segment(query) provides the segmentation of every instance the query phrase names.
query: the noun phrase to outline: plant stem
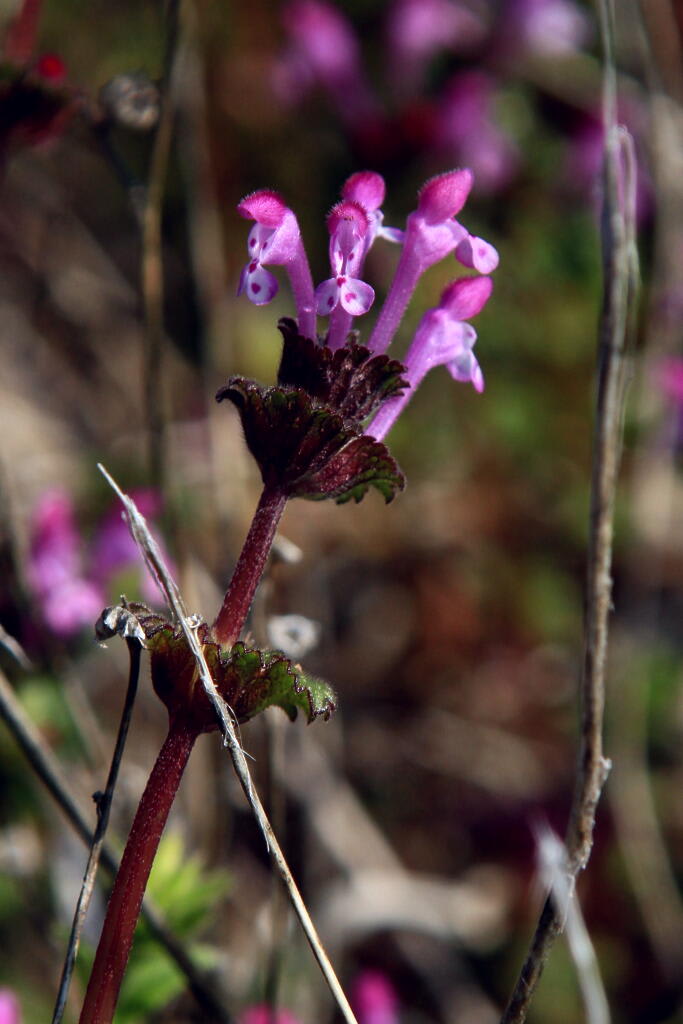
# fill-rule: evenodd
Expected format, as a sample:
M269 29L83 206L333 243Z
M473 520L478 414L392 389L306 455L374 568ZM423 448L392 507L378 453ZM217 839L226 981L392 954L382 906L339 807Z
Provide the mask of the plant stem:
M213 626L216 639L226 645L231 645L239 638L267 560L276 530L287 500L286 496L278 489L272 489L266 486L262 493L250 528L219 613Z
M104 793L100 795L97 804L97 823L93 836L87 865L79 896L60 982L60 986L51 1024L60 1024L64 1013L72 974L78 952L81 934L91 899L109 820L109 815L129 727L136 695L139 675L141 646L138 640L130 638L127 642L130 662L128 687L116 742Z
M112 1019L128 959L143 896L158 844L186 764L197 736L197 731L180 719L172 720L169 730L140 801L110 899L80 1018L79 1024L109 1024Z

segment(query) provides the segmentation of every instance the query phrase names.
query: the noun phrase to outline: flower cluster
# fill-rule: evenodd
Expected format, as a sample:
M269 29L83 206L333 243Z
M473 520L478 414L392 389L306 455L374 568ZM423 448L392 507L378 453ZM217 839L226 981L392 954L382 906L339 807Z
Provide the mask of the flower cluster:
M475 4L462 0L396 0L383 6L383 37L377 50L392 103L387 103L363 64L361 39L341 5L322 0L290 0L283 6L281 16L287 42L272 65L271 89L282 106L291 107L314 89L323 92L340 121L344 124L357 154L367 160L396 159L429 150L449 163L453 161L473 168L481 193L495 193L508 186L524 164L524 153L501 116L507 104L504 87L508 71L532 62L570 60L591 38L590 15L574 0L483 0ZM457 68L443 80L441 73L451 55L457 55ZM430 64L440 57L439 74L430 73ZM440 83L436 92L430 83Z
M278 282L266 265L283 265L292 284L299 324L285 328L285 348L278 383L307 392L320 404L338 414L359 433L381 442L429 369L444 364L456 381L469 381L481 393L485 380L473 350L477 332L468 321L482 310L492 291L491 273L498 265L498 254L491 244L473 235L456 219L471 190L474 175L467 169L446 172L426 182L419 191L417 208L408 216L405 231L384 226L381 207L386 193L383 178L373 171L357 172L344 183L341 200L333 207L327 219L331 276L314 288L296 217L277 193L266 189L249 195L237 207L241 215L254 221L248 240L249 261L243 271L238 291L258 305L269 303L277 292ZM452 254L458 262L482 275L457 278L444 291L438 306L424 314L403 365L376 361L387 352L420 278L429 267ZM359 349L352 331L354 319L370 310L376 296L373 289L363 278L364 261L371 246L380 238L402 245L395 276L362 356L350 354ZM365 382L370 375L367 367L380 365L388 372L372 402L357 402L353 411L349 410L350 377L344 390L338 386L343 360L350 358L356 369L362 365ZM217 397L231 399L243 411L252 392L241 379L234 379ZM247 440L264 473L265 451L257 453L258 439L252 443L250 425L245 422ZM316 314L329 317L327 333L318 338L316 331ZM303 493L300 489L289 496L325 496ZM326 374L327 384L322 388L321 380Z

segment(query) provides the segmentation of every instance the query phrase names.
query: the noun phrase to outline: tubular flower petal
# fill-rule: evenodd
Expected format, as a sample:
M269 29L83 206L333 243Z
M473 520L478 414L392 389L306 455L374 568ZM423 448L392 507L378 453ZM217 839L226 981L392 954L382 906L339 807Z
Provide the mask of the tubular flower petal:
M484 388L484 380L482 372L472 350L477 337L476 330L465 320L480 312L491 294L493 281L488 277L458 279L444 290L439 306L430 310L423 316L405 360L406 374L410 387L401 395L391 399L382 406L368 427L368 433L379 440L383 439L428 371L443 364L456 381L470 382L480 394Z
M384 438L423 377L433 367L444 365L455 380L468 381L481 393L485 380L473 350L477 335L469 320L480 312L492 292L490 274L498 265L498 253L491 244L472 234L456 219L474 183L470 169L448 171L427 181L419 191L416 209L408 216L405 232L383 227L382 204L386 195L383 177L369 169L352 174L342 186L342 200L333 207L327 219L331 276L306 294L306 305L297 299L300 322L282 321L285 342L278 389L265 389L253 382L234 377L218 394L218 399L228 398L240 411L248 444L267 479L273 472L290 497L335 497L337 501L363 495L368 479L390 498L403 480L385 449L370 452L357 443L363 434L374 443ZM355 440L342 433L333 442L324 432L335 425L347 383L340 368L379 367L396 331L422 273L449 254L481 275L456 280L443 291L439 305L423 315L403 366L390 359L392 370L388 384L373 388L372 408L363 401L352 416L343 415L344 430L353 429ZM238 207L240 214L255 220L248 241L250 260L242 274L239 288L257 305L270 301L278 284L263 264L283 263L294 283L293 267L300 266L303 249L295 217L278 194L264 189L245 198ZM353 318L370 310L376 294L362 278L363 264L370 245L378 235L403 243L395 276L366 348L360 345L351 327ZM292 440L282 436L287 403L297 407L296 419L302 433ZM327 335L318 338L315 331L315 313L329 316ZM333 403L327 387L318 393L321 378L337 380ZM284 445L285 455L274 460L271 451ZM348 446L342 459L338 443ZM326 430L315 419L319 412Z
M330 232L330 260L333 277L323 282L316 290L317 311L322 315L330 313L340 305L346 313L353 317L361 315L369 310L374 300L374 290L367 284L355 276L361 264L365 250L365 239L369 231L370 225L366 211L360 203L349 200L344 200L332 209L327 219Z
M244 293L256 305L268 304L277 292L278 286L276 278L262 267L267 264L284 266L289 276L294 294L302 332L311 336L315 334L315 319L313 285L297 219L292 210L288 208L279 194L271 190L259 190L244 198L238 205L237 210L243 217L257 221L249 233L248 242L249 260L242 272L237 294Z
M464 265L475 269L484 274L490 273L498 267L499 257L497 251L491 244L480 238L468 234L457 245L455 251L456 258Z
M390 291L369 342L372 351L384 352L389 346L421 275L431 266L453 252L461 262L483 272L488 272L497 266L498 258L496 250L483 240L470 235L466 228L454 218L466 201L473 182L471 170L453 170L431 179L419 191L417 209L408 216L402 252Z

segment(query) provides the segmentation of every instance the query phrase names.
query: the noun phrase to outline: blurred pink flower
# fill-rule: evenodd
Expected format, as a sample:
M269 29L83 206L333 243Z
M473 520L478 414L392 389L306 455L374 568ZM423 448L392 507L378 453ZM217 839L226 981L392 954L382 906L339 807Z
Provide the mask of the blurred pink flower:
M554 57L570 55L591 41L593 33L593 24L588 12L572 0L507 0L497 25L496 40L500 53L509 59L518 59L526 53L537 54L543 57Z
M497 88L494 78L481 71L464 71L453 76L447 84L439 103L435 136L460 165L469 167L473 172L481 189L488 192L496 191L506 185L516 174L520 161L519 151L510 138L496 125L494 107Z
M156 603L160 597L158 586L146 567L117 504L110 509L98 525L90 550L84 560L84 541L78 530L73 501L65 491L55 489L43 493L32 514L29 532L29 553L27 563L27 582L37 601L44 622L55 635L66 638L93 624L112 594L106 592L117 574L131 570L139 570L141 595L147 602ZM153 489L142 489L131 493L139 509L148 520L158 515L161 509L161 497ZM172 563L164 551L167 562Z
M480 42L486 33L485 22L473 8L459 0L395 0L388 14L386 32L386 42L390 73L396 88L404 95L416 92L421 85L431 59L447 48L459 52L471 48Z
M21 1014L18 999L10 989L2 988L0 991L0 1024L21 1024Z
M360 1024L398 1024L399 1020L398 1011L398 997L392 984L386 976L378 971L366 970L358 976L352 988L351 1000L352 1006Z
M107 513L98 526L90 552L90 568L92 576L105 592L112 579L120 573L137 569L140 573L140 586L142 597L150 603L158 602L161 594L156 581L143 561L138 548L130 533L127 523L117 502ZM146 519L152 520L160 514L162 507L162 499L158 492L150 488L131 490L131 495L141 513ZM162 543L157 536L157 541L168 565L173 565Z
M298 1018L287 1010L283 1009L277 1009L274 1014L266 1004L260 1004L248 1008L241 1014L238 1020L238 1024L301 1024Z
M293 0L283 8L282 17L285 29L289 37L289 46L276 63L272 76L272 84L277 96L285 103L297 102L311 86L318 84L328 93L341 117L359 130L364 119L377 117L378 111L377 104L364 76L360 56L358 41L350 23L336 7L322 0Z
M669 357L661 361L655 369L655 379L662 392L668 397L679 403L683 402L683 359L679 357Z
M81 553L81 540L77 530L73 505L70 497L64 491L52 490L43 495L33 513L30 529L27 575L28 583L36 598L46 625L58 636L69 637L88 624L92 625L104 605L104 596L100 587L86 578L83 573Z

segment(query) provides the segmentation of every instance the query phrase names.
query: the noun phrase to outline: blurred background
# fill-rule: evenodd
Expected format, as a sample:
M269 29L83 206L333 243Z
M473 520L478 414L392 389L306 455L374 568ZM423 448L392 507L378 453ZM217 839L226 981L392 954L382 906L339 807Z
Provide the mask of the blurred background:
M258 309L235 295L249 228L234 209L244 194L263 186L278 189L299 217L316 283L329 276L325 216L350 173L367 167L385 176L385 222L401 228L425 179L451 167L470 166L476 183L461 219L501 252L492 299L476 322L484 395L438 370L428 378L387 440L408 478L408 488L387 508L375 493L354 507L293 501L252 616L252 637L279 646L285 613L313 619L317 644L301 660L337 687L340 706L332 721L290 725L277 709L241 730L252 770L300 886L363 1024L487 1024L500 1018L541 908L533 828L546 823L563 835L574 781L597 322L600 304L601 46L593 7L569 0L361 0L335 7L320 0L162 3L30 2L1 4L3 60L0 82L0 522L2 669L84 808L105 779L127 679L125 644L96 645L91 624L120 595L160 604L121 522L118 503L95 467L101 461L138 501L167 550L189 608L213 619L261 490L234 411L212 397L231 373L273 381L280 352L277 318L294 313L285 279L273 304ZM639 161L638 214L643 287L627 419L616 538L606 749L615 764L599 808L594 852L578 892L616 1023L651 1024L683 1020L683 732L682 647L683 243L683 22L673 2L618 4L619 116L634 136ZM232 1019L258 1024L255 1008L272 995L302 1024L337 1020L329 995L269 867L269 858L216 735L200 738L181 788L151 882L151 892L190 951L213 973ZM4 722L0 727L0 981L28 1024L49 1021L87 851L36 778ZM205 1020L177 968L142 929L116 1015L120 1024ZM144 668L112 815L111 841L120 846L163 737L167 718ZM530 1021L565 1024L584 1019L575 970L560 939L533 1004ZM450 258L422 279L392 354L404 352L421 315L454 275ZM93 902L66 1020L76 1020L105 903L101 893ZM366 266L381 309L397 253L379 241ZM154 195L161 196L161 247L154 246ZM355 324L368 337L375 311Z

